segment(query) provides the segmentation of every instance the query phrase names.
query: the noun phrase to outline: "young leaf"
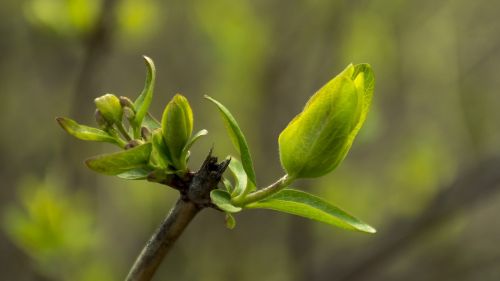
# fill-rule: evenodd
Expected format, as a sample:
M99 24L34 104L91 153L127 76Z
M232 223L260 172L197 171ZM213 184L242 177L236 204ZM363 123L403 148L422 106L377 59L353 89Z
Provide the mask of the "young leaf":
M248 180L247 175L245 171L241 162L237 159L233 157L232 157L228 167L235 181L235 187L231 195L231 197L235 197L242 194L246 194L251 191L255 190L255 186L248 184Z
M342 210L326 202L322 199L318 197L305 192L292 189L285 189L261 201L247 205L246 208L258 208L269 209L288 213L318 221L350 230L354 230L362 232L373 233L377 232L374 228L354 217L348 214Z
M226 227L231 230L235 228L236 224L236 221L234 217L231 213L226 213L225 217Z
M118 175L134 169L147 167L152 149L152 143L146 143L130 149L110 154L101 155L90 158L85 163L90 169L102 174L111 175Z
M140 126L143 120L147 113L152 100L154 87L156 76L156 71L154 63L152 59L146 56L143 56L145 63L147 67L147 74L146 78L145 85L140 95L134 103L135 109L136 109L135 122L134 122L136 126Z
M185 169L185 159L182 159L183 150L190 140L193 128L193 114L189 103L185 97L177 93L168 104L164 110L161 123L162 127L163 139L169 151L172 160L177 169Z
M173 164L172 158L169 151L164 142L163 138L162 129L158 129L154 131L153 130L152 137L153 151L152 155L154 160L163 168L167 168L168 166Z
M182 151L181 157L179 158L184 159L188 156L188 154L189 150L195 142L203 136L207 135L208 133L208 131L204 129L202 130L201 130L191 137L191 138L185 146Z
M157 120L149 113L147 113L144 118L142 126L146 127L147 128L151 131L153 131L159 128L161 128L161 123Z
M256 186L256 178L250 153L248 145L243 133L235 119L226 107L216 100L206 95L205 98L214 103L218 108L225 122L226 127L233 144L239 153L240 155L243 167L248 177L249 181L252 186Z
M79 139L89 141L107 142L109 143L120 144L117 140L106 132L102 130L95 128L79 124L75 121L71 119L62 117L55 118L60 126L69 134Z
M303 111L292 120L279 136L280 158L283 167L292 178L309 178L322 176L336 168L345 157L357 133L361 127L366 117L373 92L373 73L368 65L363 64L354 66L350 65L341 73L320 89L307 103Z
M243 209L240 207L238 207L231 204L231 197L229 193L223 190L219 189L215 189L210 192L210 196L213 204L214 204L218 207L223 211L230 213L235 213L240 211Z

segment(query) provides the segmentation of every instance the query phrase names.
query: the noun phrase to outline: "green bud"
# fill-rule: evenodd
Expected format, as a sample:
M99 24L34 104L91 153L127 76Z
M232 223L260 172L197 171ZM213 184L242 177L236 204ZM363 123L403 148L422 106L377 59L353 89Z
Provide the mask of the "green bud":
M101 129L106 130L111 127L112 123L111 125L108 121L107 122L104 118L99 110L100 109L96 109L94 114L96 122Z
M110 94L106 94L102 96L95 99L94 101L98 110L99 110L105 120L112 124L117 123L121 123L122 119L123 111L120 101L115 95Z
M127 120L132 121L130 120L134 120L135 116L135 113L131 108L127 107L123 107L123 114Z
M190 140L193 128L193 116L192 111L187 99L178 93L167 105L163 113L161 125L162 125L162 132L164 141L169 151L175 166L179 169L185 169L185 160L181 156L184 148Z
M374 82L373 73L370 66L365 64L353 65L351 64L340 74L330 81L311 97L303 111L292 120L279 136L280 156L282 165L291 178L309 178L322 176L336 168L345 157L356 135L363 123L371 103Z

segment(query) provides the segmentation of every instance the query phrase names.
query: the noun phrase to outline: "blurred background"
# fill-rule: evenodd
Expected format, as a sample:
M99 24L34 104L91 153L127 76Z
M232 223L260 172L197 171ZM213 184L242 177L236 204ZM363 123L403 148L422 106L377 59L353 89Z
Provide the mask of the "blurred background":
M224 215L212 209L201 212L162 263L155 280L341 280L500 280L500 193L500 80L498 76L500 57L500 1L313 0L309 1L191 0L1 0L0 5L0 181L0 271L2 280L122 280L150 235L161 222L178 194L165 186L96 175L82 164L86 157L116 149L109 145L78 141L64 133L55 122L55 116L66 116L93 126L94 98L108 92L135 98L142 90L145 74L141 54L154 58L158 76L152 112L158 118L166 104L177 91L189 97L195 116L195 129L209 129L209 135L193 147L191 169L197 169L212 145L220 159L234 152L215 107L202 98L207 93L225 104L238 119L253 152L259 184L263 187L281 176L276 137L315 91L350 63L369 62L376 73L374 103L366 123L343 164L327 177L299 182L295 185L319 195L375 226L379 233L372 235L349 232L288 215L262 210L251 210L237 215L237 227L231 231L224 227Z

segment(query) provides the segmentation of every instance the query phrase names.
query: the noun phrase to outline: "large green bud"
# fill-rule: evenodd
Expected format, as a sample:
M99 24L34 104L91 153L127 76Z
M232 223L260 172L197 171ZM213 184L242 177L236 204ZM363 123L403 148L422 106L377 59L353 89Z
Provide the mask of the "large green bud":
M183 96L177 93L166 107L163 113L161 125L162 125L162 129L163 139L170 153L171 160L175 163L172 163L179 169L185 169L186 161L185 159L181 159L182 154L184 148L190 140L193 128L193 114L187 99Z
M103 118L110 124L121 123L122 119L123 111L119 98L112 94L106 94L100 97L99 97L94 100L96 106Z
M312 96L301 113L294 118L282 132L279 137L280 157L282 165L291 178L310 178L322 176L336 168L345 157L351 146L355 137L365 120L372 99L374 84L374 79L371 67L366 64L350 65Z

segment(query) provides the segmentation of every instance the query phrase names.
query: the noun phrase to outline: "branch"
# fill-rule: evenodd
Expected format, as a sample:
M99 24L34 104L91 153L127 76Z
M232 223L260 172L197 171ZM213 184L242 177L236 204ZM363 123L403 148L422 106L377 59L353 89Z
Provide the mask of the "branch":
M170 211L166 218L147 243L135 262L126 279L126 281L142 281L151 280L155 272L165 256L169 251L172 246L188 225L200 210L193 202L187 202L179 198L174 206Z
M178 178L174 187L180 191L181 196L166 218L147 243L133 265L125 281L150 281L160 264L175 242L199 211L206 207L213 207L210 197L210 192L216 187L228 165L230 160L225 160L218 164L216 157L212 157L210 152L200 169L194 176L187 177L184 179ZM181 183L182 180L186 181Z

